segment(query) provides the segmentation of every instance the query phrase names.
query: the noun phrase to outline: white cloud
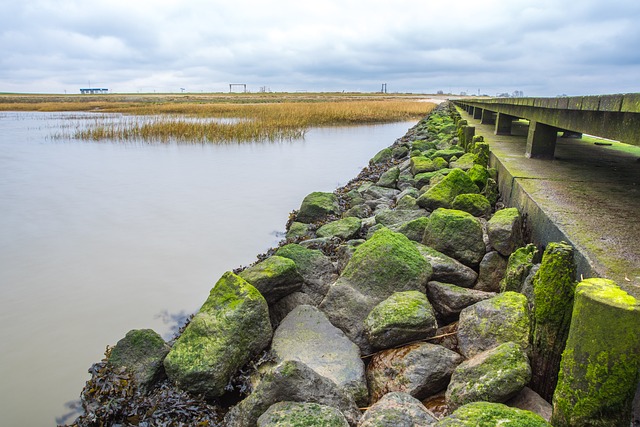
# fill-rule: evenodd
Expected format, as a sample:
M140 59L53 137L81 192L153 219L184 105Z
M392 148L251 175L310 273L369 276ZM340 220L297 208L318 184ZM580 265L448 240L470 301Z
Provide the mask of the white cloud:
M487 93L522 90L531 95L546 95L640 91L640 84L634 77L640 67L639 34L640 3L633 0L586 1L540 0L430 2L423 0L400 0L393 2L378 0L322 0L311 2L280 0L268 2L249 0L221 1L189 0L25 0L8 4L0 20L0 91L74 92L90 80L117 91L178 91L182 87L195 91L226 90L228 82L246 82L253 91L264 85L275 90L377 90L383 82L393 91L480 90Z

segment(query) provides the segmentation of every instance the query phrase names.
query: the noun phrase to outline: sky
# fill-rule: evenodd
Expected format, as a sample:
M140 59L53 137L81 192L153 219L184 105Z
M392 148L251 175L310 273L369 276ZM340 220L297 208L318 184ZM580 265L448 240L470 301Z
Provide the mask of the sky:
M0 0L0 92L57 93L79 93L79 88L100 87L118 93L228 92L230 83L246 83L248 91L339 91L376 92L386 83L388 92L495 94L522 91L525 96L579 95L640 92L640 0L627 0L290 0Z

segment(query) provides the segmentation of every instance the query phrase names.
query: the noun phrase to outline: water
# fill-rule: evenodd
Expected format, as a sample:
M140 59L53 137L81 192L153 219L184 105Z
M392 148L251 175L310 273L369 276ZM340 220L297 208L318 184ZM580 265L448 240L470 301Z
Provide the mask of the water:
M48 139L78 113L0 113L0 344L0 426L52 426L59 422L72 422L72 418L60 418L72 411L64 404L77 400L86 379L89 366L102 357L106 344L113 345L132 328L152 328L168 338L177 319L198 309L215 282L225 271L255 262L255 256L278 244L290 211L298 208L303 197L313 191L331 191L356 176L374 154L404 134L413 123L310 130L303 141L234 145L89 142Z

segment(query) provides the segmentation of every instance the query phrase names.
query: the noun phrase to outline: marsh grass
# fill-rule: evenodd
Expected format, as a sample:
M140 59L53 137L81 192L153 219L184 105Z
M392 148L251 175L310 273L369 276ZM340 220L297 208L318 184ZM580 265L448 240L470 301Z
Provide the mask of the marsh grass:
M116 120L104 114L96 114L96 120L88 120L64 127L54 138L69 138L88 140L211 142L219 143L226 142L274 141L301 138L310 127L385 123L410 120L422 118L434 108L434 104L401 97L358 96L305 94L289 94L281 96L254 94L250 95L188 96L111 96L97 97L67 96L0 96L0 110L25 111L79 111L101 113L123 113Z

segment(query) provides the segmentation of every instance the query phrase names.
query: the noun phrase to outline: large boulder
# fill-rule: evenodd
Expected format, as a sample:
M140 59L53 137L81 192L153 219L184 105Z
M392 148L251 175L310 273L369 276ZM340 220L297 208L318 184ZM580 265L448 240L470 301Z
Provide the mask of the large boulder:
M257 427L293 427L312 426L335 427L348 427L349 425L343 414L338 409L327 406L314 403L286 402L279 402L270 406L268 410L259 417L257 421Z
M506 342L514 342L518 344L526 351L529 347L529 339L531 331L531 321L527 298L522 294L514 292L506 292L477 303L461 311L458 326L458 342L460 353L468 358Z
M411 173L414 175L427 172L432 172L440 169L433 161L433 160L424 156L416 156L411 158Z
M446 283L432 281L427 284L427 295L441 319L446 321L453 320L459 315L462 310L479 302L494 297L495 293L465 288Z
M314 403L335 408L343 414L350 426L356 426L360 418L360 412L355 402L332 381L322 376L301 362L289 360L280 364L262 378L251 394L228 412L224 419L225 425L237 427L255 427L258 419L265 412L275 403L285 401Z
M393 228L395 229L393 230L404 235L411 240L417 242L421 242L428 222L428 217L423 216L418 218L399 225Z
M473 153L466 153L460 157L456 160L450 162L450 168L458 168L464 170L462 171L467 171L471 169L475 165L478 160L477 155Z
M470 214L459 210L439 208L430 215L423 239L423 244L431 247L457 260L463 264L473 268L478 266L486 252L481 222Z
M300 361L321 375L333 381L359 404L365 406L368 402L368 393L365 375L364 363L360 357L360 352L358 347L348 339L342 331L331 324L323 313L315 307L302 304L291 311L275 331L272 343L272 351L277 363L289 360Z
M397 184L400 173L400 169L396 166L391 168L382 174L376 184L377 186L395 189Z
M553 409L551 404L545 400L537 393L528 387L525 387L522 391L505 403L508 406L532 412L538 415L548 422L551 418Z
M342 219L330 222L320 227L316 232L318 237L337 237L344 240L349 240L355 238L360 231L362 223L361 219L354 217L347 217Z
M295 262L290 259L278 256L272 256L240 272L239 276L248 282L257 289L262 294L269 304L273 303L287 295L302 289L303 279L297 271Z
M432 279L437 281L454 284L458 286L468 288L473 287L478 275L474 270L464 265L458 261L434 249L424 245L416 243L415 246L425 259L429 262L433 270Z
M381 399L369 408L364 414L357 427L427 427L433 425L437 420L424 406L421 402L410 395L406 393L398 392L392 392L387 394Z
M520 213L517 208L508 208L497 211L487 223L487 229L490 245L502 255L507 257L512 254L515 250L523 245L522 226L522 219Z
M505 258L496 251L490 251L485 254L479 266L479 271L477 283L474 287L474 289L491 292L500 292L500 283L504 276L507 264L507 259Z
M381 224L388 227L393 225L407 223L407 222L429 216L428 212L422 209L388 209L390 210L383 211L375 215L376 224Z
M403 235L383 228L376 232L369 240L357 247L339 279L332 285L320 306L332 323L344 331L350 339L358 345L364 353L369 353L372 349L364 333L364 320L372 309L380 302L396 292L412 290L423 291L432 273L431 266L418 251L412 242Z
M320 303L327 292L331 283L333 283L338 277L337 271L330 259L319 250L309 249L297 244L289 244L279 248L276 252L275 255L293 260L297 270L302 277L304 282L301 291L310 296L316 306Z
M449 416L439 421L435 426L440 427L492 427L496 426L505 427L551 427L551 425L538 415L528 411L509 407L499 403L483 402L473 402L460 407Z
M451 411L465 404L478 401L484 401L502 403L513 397L522 390L531 379L531 370L528 358L521 345L509 341L463 362L455 370L451 378L446 394L447 403Z
M395 349L390 349L375 354L367 367L367 377L371 393L372 401L376 401L389 392L398 391L407 393L419 399L424 399L445 389L454 370L463 360L463 356L442 346L428 343L418 343Z
M417 202L420 207L430 210L434 210L438 208L451 208L451 204L457 195L469 193L479 193L481 189L469 178L467 174L460 169L452 169L443 179L436 184L432 185L425 193L418 198Z
M165 376L163 361L170 348L158 333L150 329L130 330L123 339L119 340L117 344L113 347L108 358L108 364L116 369L124 368L131 373L138 388L143 391L148 391L159 381Z
M384 349L433 336L437 328L437 323L434 310L424 293L417 291L396 292L372 309L364 322L365 332L371 345L376 349Z
M492 208L490 203L482 194L460 194L452 201L452 209L461 210L467 212L476 217L489 217Z
M310 223L320 221L325 219L331 215L337 215L341 212L336 194L331 193L321 192L312 192L304 198L298 213L297 216L297 222Z
M235 274L227 271L215 285L206 301L177 340L164 360L164 366L169 379L179 387L196 395L203 395L207 398L214 398L222 395L232 375L241 367L266 347L271 340L272 333L267 302L257 289Z
M480 166L482 165L475 164L468 170L466 172L468 176L480 189L484 189L486 185L489 178L489 173L486 167Z

